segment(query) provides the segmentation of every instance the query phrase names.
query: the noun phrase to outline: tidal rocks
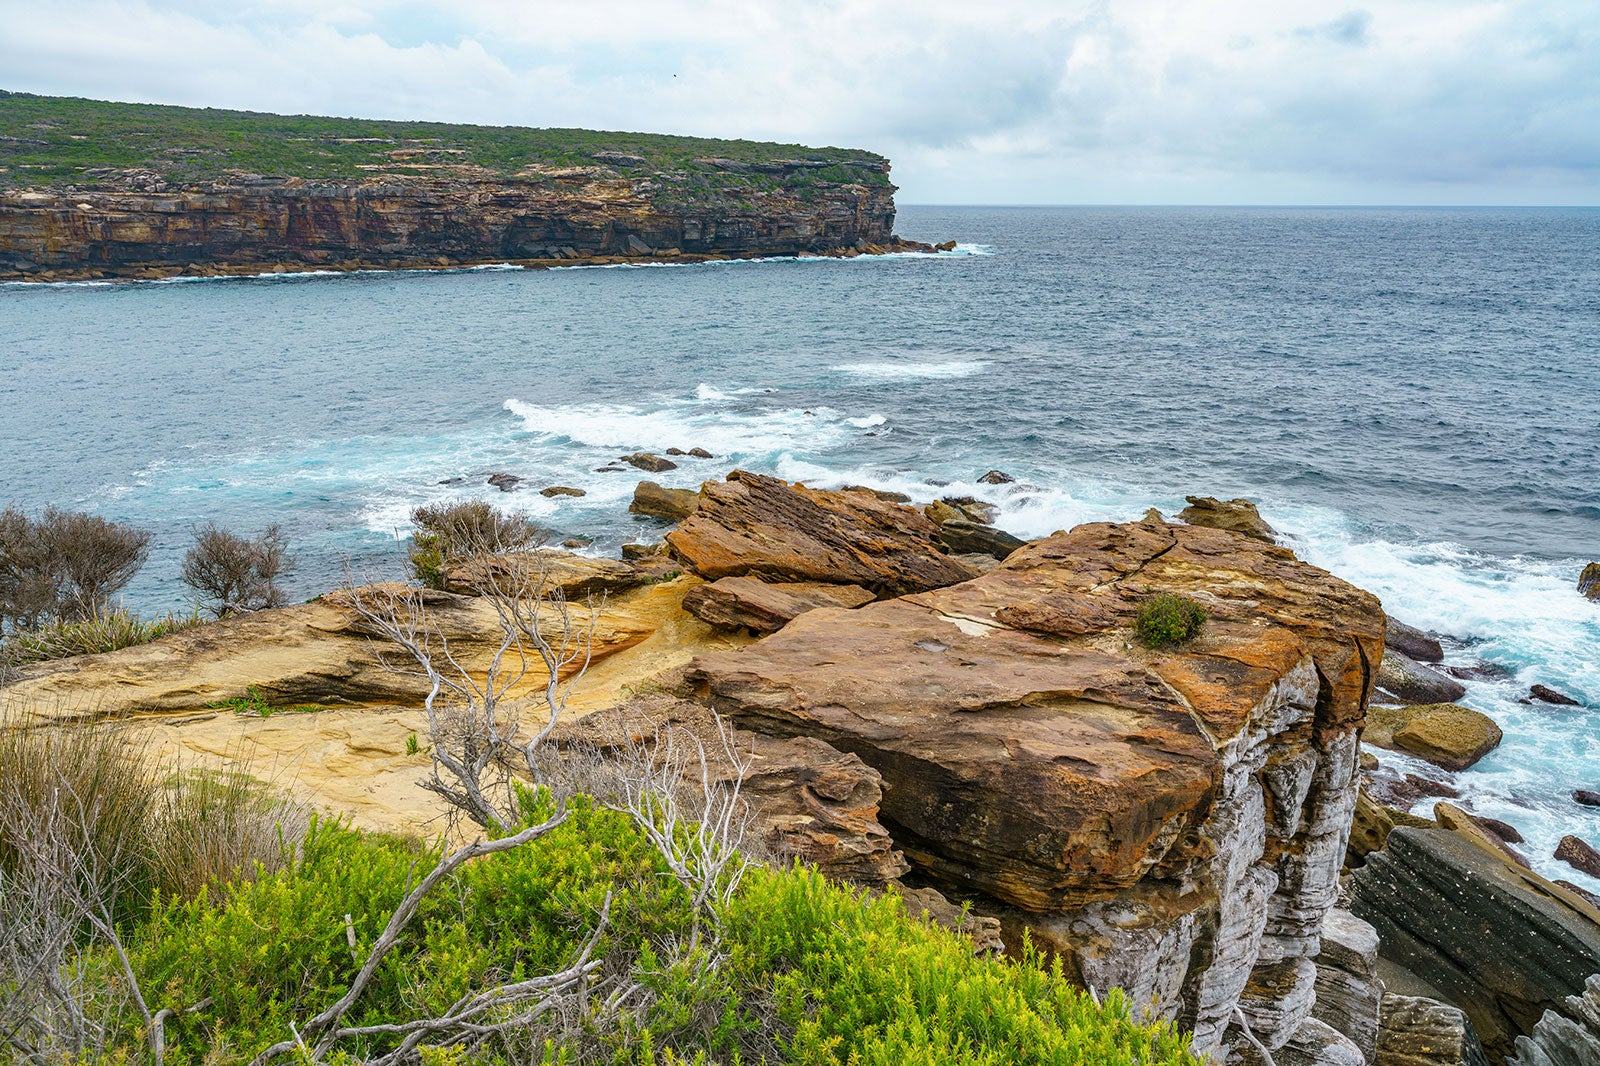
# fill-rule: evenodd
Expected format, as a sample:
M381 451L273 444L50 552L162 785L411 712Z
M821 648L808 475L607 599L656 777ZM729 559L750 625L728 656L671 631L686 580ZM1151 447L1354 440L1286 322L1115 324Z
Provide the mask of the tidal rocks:
M945 521L940 526L939 535L941 542L956 554L981 554L1003 561L1013 552L1025 545L1025 541L992 526L958 518Z
M1410 704L1437 704L1452 703L1466 695L1466 688L1460 682L1445 676L1419 663L1402 653L1391 649L1385 652L1378 673L1378 687L1398 700Z
M692 588L683 600L684 609L708 624L724 629L748 629L758 633L775 632L801 614L821 607L856 608L875 599L874 594L857 585L839 585L810 582L771 583L750 577L728 577Z
M1405 655L1415 661L1425 663L1440 663L1444 657L1443 647L1436 637L1389 616L1387 620L1386 646Z
M504 492L509 492L515 489L523 480L520 476L504 472L491 474L487 479L486 483Z
M1277 548L1224 531L1187 526L1095 524L1029 544L981 578L848 611L811 612L754 646L697 658L685 676L699 697L757 733L815 736L858 756L885 776L882 820L911 861L935 882L985 902L978 906L1064 956L1086 984L1125 987L1134 1001L1193 1029L1202 1052L1238 1043L1237 1009L1270 1049L1289 1044L1309 1017L1322 921L1334 901L1356 792L1356 736L1382 647L1383 617L1376 600ZM1201 598L1212 616L1204 635L1177 652L1150 652L1131 642L1129 629L1139 601L1158 590Z
M1390 832L1385 850L1370 854L1355 875L1352 911L1379 930L1382 954L1423 979L1465 1010L1491 1058L1499 1062L1512 1052L1515 1037L1528 1034L1545 1010L1557 1009L1565 997L1580 994L1600 955L1600 911L1576 895L1517 865L1496 845L1462 832L1401 827Z
M1210 497L1186 496L1187 506L1177 516L1180 521L1190 525L1235 531L1269 543L1275 543L1276 533L1260 516L1255 504L1243 499L1223 501Z
M1570 834L1563 837L1555 850L1553 857L1592 877L1600 879L1600 852L1580 838Z
M1510 1066L1594 1066L1600 1062L1600 974L1590 976L1582 995L1568 997L1561 1008L1548 1010L1529 1035L1517 1037L1515 1055L1509 1061Z
M977 479L979 483L994 485L1015 483L1015 478L1001 471L991 469ZM1597 573L1600 573L1600 564L1595 564Z
M1577 590L1589 600L1600 600L1600 562L1589 562L1580 573L1577 584Z
M565 497L581 498L587 495L585 490L563 485L553 485L540 490L540 495L548 498Z
M678 464L666 458L645 452L638 452L621 457L620 461L641 469L651 472L661 472L676 469Z
M944 586L968 579L976 572L940 551L938 527L914 509L886 502L869 493L813 490L759 474L736 470L723 482L707 482L702 488L699 508L666 537L674 553L708 581L730 576L753 576L773 581L811 581L860 585L878 594L895 595Z
M1541 684L1535 684L1530 687L1529 696L1523 702L1540 702L1560 706L1581 706L1580 701Z
M699 492L689 489L666 488L652 481L640 481L636 487L634 497L629 507L630 513L676 522L686 519L699 505Z
M1572 796L1573 800L1580 805L1596 807L1600 807L1600 790L1577 789L1573 791Z
M1439 703L1396 707L1374 707L1369 710L1363 738L1367 743L1413 754L1447 770L1458 771L1469 767L1498 746L1504 735L1493 720L1480 712L1451 703Z
M1433 999L1389 994L1383 997L1382 1022L1378 1037L1374 1066L1488 1066L1488 1060L1468 1018L1461 1010Z

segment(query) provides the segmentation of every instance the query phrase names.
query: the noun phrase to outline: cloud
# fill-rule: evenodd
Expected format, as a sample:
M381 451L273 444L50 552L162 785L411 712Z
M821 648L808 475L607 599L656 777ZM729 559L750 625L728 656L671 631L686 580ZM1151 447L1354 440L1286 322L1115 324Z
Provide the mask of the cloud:
M253 109L501 123L651 130L869 147L891 156L908 202L1280 202L1285 199L1351 202L1599 201L1600 27L1582 0L1372 0L1265 5L1241 0L996 0L791 3L774 0L601 0L580 4L521 0L244 0L216 3L0 0L0 86L31 91Z

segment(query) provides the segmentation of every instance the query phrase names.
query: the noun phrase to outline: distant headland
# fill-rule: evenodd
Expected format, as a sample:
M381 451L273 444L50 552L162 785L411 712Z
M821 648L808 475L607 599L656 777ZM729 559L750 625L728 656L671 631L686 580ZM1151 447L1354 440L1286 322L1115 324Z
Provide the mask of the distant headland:
M316 270L443 268L505 262L528 266L876 253L934 248L894 236L895 204L888 159L862 150L649 134L316 117L96 101L0 91L0 280L130 279Z

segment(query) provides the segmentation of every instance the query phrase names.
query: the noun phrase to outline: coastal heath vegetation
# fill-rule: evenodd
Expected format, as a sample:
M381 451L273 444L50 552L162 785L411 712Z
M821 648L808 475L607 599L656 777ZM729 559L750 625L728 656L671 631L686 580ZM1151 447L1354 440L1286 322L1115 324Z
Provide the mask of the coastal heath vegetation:
M184 556L181 572L182 580L199 595L213 617L222 618L241 611L253 611L283 606L287 596L276 580L293 568L294 560L287 553L288 542L279 525L272 524L255 537L247 537L208 523L194 532L195 544Z
M1147 600L1138 608L1134 626L1136 636L1145 646L1158 649L1182 644L1197 635L1206 621L1206 612L1199 603L1182 595L1162 593Z
M482 500L419 507L412 512L415 527L407 559L413 574L426 588L443 589L447 584L451 567L473 556L499 554L543 545L549 537L547 533L524 517L505 514Z

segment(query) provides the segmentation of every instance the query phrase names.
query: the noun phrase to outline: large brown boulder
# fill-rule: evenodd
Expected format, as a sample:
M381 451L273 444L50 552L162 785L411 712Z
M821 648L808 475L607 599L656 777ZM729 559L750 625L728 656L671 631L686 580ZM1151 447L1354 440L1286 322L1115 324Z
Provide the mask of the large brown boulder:
M775 632L801 614L821 607L856 608L875 599L873 594L857 585L836 585L813 582L768 583L752 577L728 577L692 588L683 598L684 609L706 623L722 629L747 629L760 633Z
M660 519L671 522L678 522L688 517L699 505L699 493L694 490L663 487L657 483L646 480L638 483L633 500L628 508L631 513Z
M1191 525L1234 531L1270 543L1275 543L1276 531L1260 516L1256 504L1244 499L1221 501L1212 497L1186 496L1187 505L1177 516L1179 521Z
M666 537L673 552L706 580L749 575L772 581L810 581L860 585L878 594L894 595L941 587L974 577L976 571L945 554L940 548L938 527L915 509L888 502L867 491L823 491L744 471L733 471L725 482L707 482L702 488L699 508Z
M1452 703L1438 703L1399 707L1373 707L1369 711L1363 740L1379 747L1408 752L1448 770L1457 771L1470 767L1498 746L1503 736L1501 729L1486 714Z
M1201 1051L1236 1041L1235 1008L1243 1009L1268 1047L1283 1047L1309 1018L1321 921L1334 900L1355 798L1356 736L1382 647L1384 620L1377 600L1278 548L1222 530L1152 524L1095 524L1031 543L982 578L849 611L812 611L756 645L697 658L686 675L701 697L757 733L813 736L859 756L885 777L882 819L914 865L1042 944L1065 955L1087 984L1125 987L1133 1000L1194 1029ZM1202 600L1210 617L1203 635L1177 650L1149 651L1132 640L1131 625L1141 600L1163 590Z
M1580 574L1577 584L1578 591L1587 598L1593 600L1600 600L1600 562L1590 562L1584 568Z

